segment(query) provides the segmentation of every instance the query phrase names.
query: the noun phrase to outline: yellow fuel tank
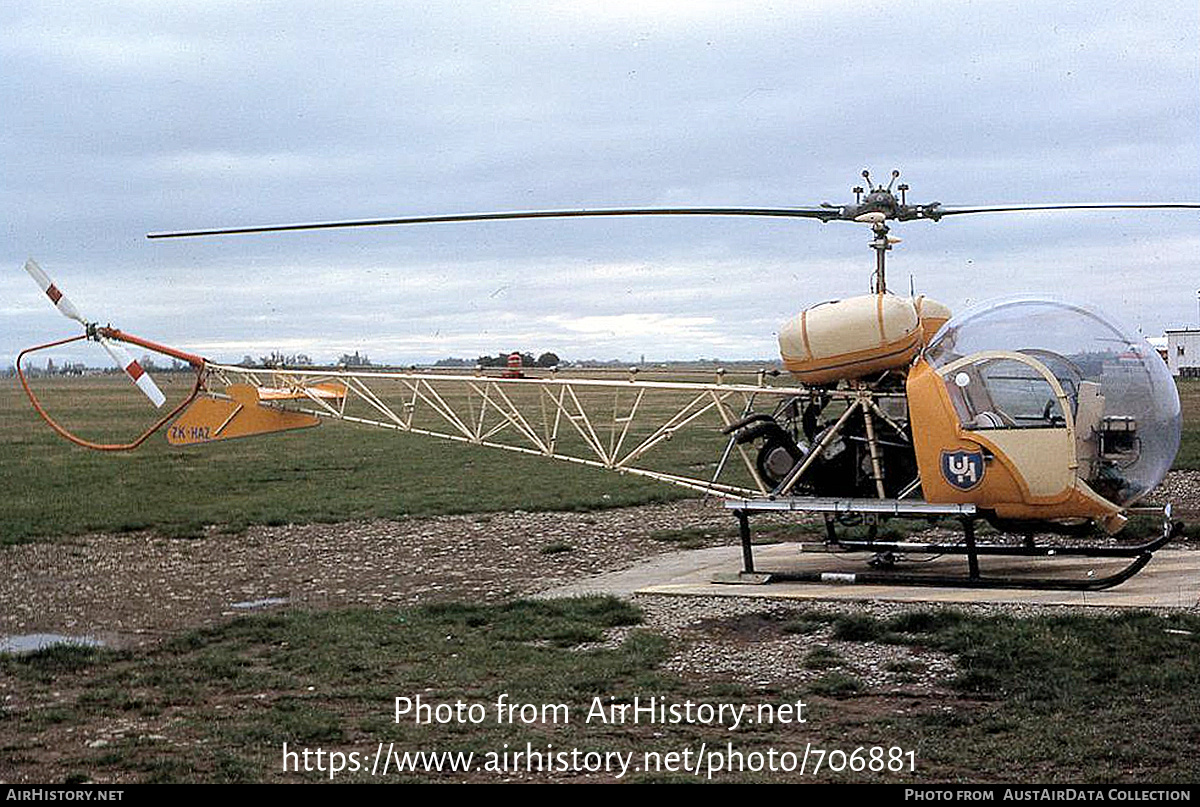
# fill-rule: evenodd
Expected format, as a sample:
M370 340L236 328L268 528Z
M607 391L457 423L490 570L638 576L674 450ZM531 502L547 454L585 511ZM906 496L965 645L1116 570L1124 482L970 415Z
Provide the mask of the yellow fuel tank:
M819 304L802 312L783 325L778 336L785 368L803 383L827 383L843 379L850 379L889 369L908 366L925 342L950 315L945 306L922 297L912 299L886 294L872 294Z

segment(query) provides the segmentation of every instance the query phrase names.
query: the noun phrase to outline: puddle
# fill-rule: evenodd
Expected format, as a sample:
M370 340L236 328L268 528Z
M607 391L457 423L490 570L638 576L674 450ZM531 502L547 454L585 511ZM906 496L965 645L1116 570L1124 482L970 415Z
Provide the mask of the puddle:
M250 610L286 604L289 600L286 598L265 598L261 599L233 603L230 607L235 609L244 610Z
M91 647L98 647L103 646L103 642L93 637L83 636L70 636L55 634L27 634L27 635L0 637L0 653L29 653L39 651L57 644L64 644Z

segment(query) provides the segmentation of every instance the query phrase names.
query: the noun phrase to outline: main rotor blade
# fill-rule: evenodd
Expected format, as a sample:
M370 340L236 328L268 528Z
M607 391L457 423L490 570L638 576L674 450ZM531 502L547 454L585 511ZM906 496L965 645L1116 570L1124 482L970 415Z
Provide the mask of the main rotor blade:
M114 361L142 391L156 407L160 407L165 403L166 397L152 379L130 353L117 343L101 337L99 341Z
M828 221L840 218L842 207L788 208L714 207L689 207L685 208L628 208L547 210L456 214L288 224L149 233L147 237L151 239L260 233L416 224L524 219L664 215L702 216L706 215L729 216L753 216L799 218L810 218Z
M24 265L24 269L34 280L51 301L63 315L86 326L86 322L78 310L50 279L48 276L34 260L28 259Z
M930 218L939 218L943 216L978 213L1061 210L1150 209L1200 209L1200 203L1053 203L1047 204L969 206L946 207L938 206L926 215Z

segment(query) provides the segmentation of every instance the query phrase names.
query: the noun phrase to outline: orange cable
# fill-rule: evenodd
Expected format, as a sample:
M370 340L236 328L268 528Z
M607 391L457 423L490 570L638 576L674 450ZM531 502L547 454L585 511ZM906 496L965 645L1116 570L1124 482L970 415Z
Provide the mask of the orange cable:
M133 442L125 444L109 444L95 443L76 436L54 421L44 409L31 389L22 369L22 362L25 355L88 338L85 334L40 345L22 350L17 359L17 372L23 387L35 410L58 434L73 443L86 448L103 451L121 451L135 449L177 415L196 398L202 388L205 368L203 364L196 365L196 382L190 394L170 412L159 420Z

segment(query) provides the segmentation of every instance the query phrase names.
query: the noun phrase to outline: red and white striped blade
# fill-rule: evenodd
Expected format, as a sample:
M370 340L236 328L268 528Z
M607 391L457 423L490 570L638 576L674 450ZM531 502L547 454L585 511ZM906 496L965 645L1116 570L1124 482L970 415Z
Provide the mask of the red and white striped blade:
M132 356L121 346L101 337L100 342L116 363L151 401L157 407L161 407L165 402L165 396L152 379Z
M86 326L86 322L78 310L64 294L58 288L35 261L30 259L25 262L24 268L63 315L75 320Z

